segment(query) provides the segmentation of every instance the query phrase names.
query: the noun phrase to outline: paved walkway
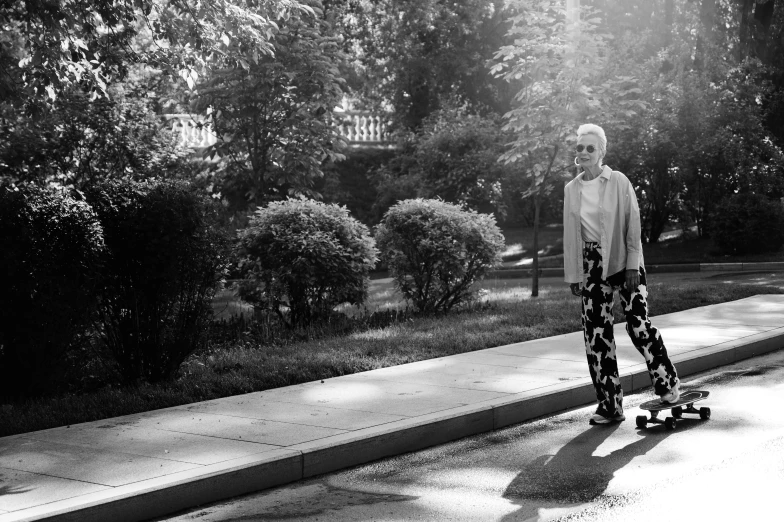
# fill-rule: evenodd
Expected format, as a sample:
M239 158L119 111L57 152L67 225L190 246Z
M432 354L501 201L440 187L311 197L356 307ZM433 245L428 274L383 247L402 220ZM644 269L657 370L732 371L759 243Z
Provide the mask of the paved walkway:
M491 430L593 402L594 398L584 358L581 332L260 392L0 439L0 522L27 520L120 521L143 520L180 510ZM654 317L682 377L784 347L784 295L766 295ZM622 328L616 325L619 364L626 393L651 385L644 365Z

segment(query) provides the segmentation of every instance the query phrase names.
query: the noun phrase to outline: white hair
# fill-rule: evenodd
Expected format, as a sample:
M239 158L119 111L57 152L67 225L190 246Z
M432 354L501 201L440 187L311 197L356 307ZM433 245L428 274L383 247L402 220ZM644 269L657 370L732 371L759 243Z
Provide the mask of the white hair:
M593 124L582 124L577 130L577 136L578 138L584 135L595 135L599 140L599 148L601 152L602 156L606 155L606 147L607 141L606 136L604 130L600 126Z

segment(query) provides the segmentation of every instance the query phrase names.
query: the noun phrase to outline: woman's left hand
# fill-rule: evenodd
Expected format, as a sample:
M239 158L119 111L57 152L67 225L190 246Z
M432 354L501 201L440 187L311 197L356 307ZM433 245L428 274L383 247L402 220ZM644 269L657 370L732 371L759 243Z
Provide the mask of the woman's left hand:
M635 290L639 286L640 282L639 271L631 269L632 270L626 270L625 275L626 285L626 289L631 292Z

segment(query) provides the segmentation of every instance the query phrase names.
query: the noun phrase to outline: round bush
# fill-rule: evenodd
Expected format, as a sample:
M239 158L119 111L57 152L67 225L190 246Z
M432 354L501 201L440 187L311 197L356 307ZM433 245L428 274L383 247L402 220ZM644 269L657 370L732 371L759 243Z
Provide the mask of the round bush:
M746 254L757 254L778 251L784 244L784 207L779 200L773 200L759 194L736 194L724 200L717 208L712 217L711 234L716 244L724 253L741 255Z
M387 263L398 288L404 296L422 312L448 311L457 305L471 301L475 296L472 286L501 261L500 255L504 245L504 239L492 215L478 213L438 200L411 199L400 202L389 209L377 229L375 237L383 260Z
M211 201L196 194L184 183L151 180L143 182L109 181L98 184L87 191L88 200L96 211L102 224L107 251L106 265L100 287L101 303L99 310L106 344L114 356L126 381L156 381L172 377L186 357L206 343L206 335L212 313L211 303L225 264L226 238L214 229L215 210Z
M3 239L0 257L5 288L0 304L0 394L5 395L30 395L51 391L62 377L60 373L66 353L72 348L75 338L87 329L97 300L96 286L99 276L104 244L101 227L95 214L86 203L63 193L31 186L17 188L0 187L0 235Z
M367 298L368 276L377 259L377 249L367 227L351 217L345 207L308 200L290 200L274 202L256 211L247 228L239 232L237 255L240 273L247 280L240 285L239 296L259 309L274 311L288 327L304 325L329 316L335 306L343 303L360 304Z

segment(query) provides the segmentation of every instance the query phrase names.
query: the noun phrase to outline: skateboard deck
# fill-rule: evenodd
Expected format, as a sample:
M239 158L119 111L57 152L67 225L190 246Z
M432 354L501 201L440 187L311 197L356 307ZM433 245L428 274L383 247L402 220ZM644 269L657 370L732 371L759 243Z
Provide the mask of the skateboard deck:
M648 423L660 424L664 424L667 429L675 429L677 423L677 419L681 418L684 413L695 414L699 415L701 419L706 420L710 418L711 412L710 408L704 407L698 409L694 407L694 403L706 399L711 393L705 390L692 390L681 394L679 400L673 403L662 403L659 398L641 404L640 408L651 412L650 418L643 415L636 418L636 423L639 428L645 428ZM671 410L672 416L662 420L658 418L658 413L665 410Z

